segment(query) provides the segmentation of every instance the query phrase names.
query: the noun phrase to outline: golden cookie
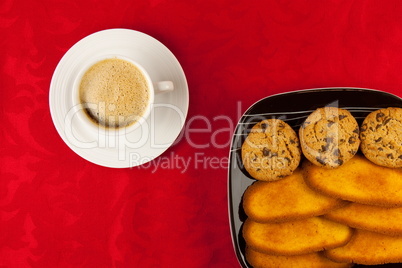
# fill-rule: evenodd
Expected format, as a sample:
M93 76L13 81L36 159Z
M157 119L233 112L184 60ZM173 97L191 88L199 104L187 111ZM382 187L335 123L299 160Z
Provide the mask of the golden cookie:
M359 127L355 119L349 111L334 107L324 107L316 110L306 118L299 130L299 134L302 152L308 160L316 165L327 168L336 168L342 165L351 159L355 155L359 148L360 141L359 136Z
M347 226L319 217L313 217L308 219L279 223L257 223L247 218L243 226L243 236L247 245L255 250L265 253L275 255L295 255L306 254L336 247L341 246L347 243L351 237L352 233L352 229Z
M375 265L389 263L397 263L402 262L402 236L388 236L364 230L356 229L350 241L344 246L328 250L324 253L327 257L337 262L352 262L358 264L371 265Z
M257 180L272 181L280 179L293 173L293 171L299 166L301 152L299 146L299 140L296 133L288 124L281 120L277 119L268 119L258 123L253 127L242 145L242 159L244 167L251 176Z
M323 216L326 218L352 227L394 236L398 235L402 235L402 207L398 208L390 208L360 204L356 203L351 203L343 207L332 211Z
M402 206L402 169L393 169L379 166L374 164L363 156L357 155L339 168L331 170L319 167L310 163L308 160L303 163L304 178L306 182L311 188L329 196L364 204L391 207L395 207Z
M306 185L302 173L299 168L293 174L277 181L271 182L257 181L247 188L243 197L243 207L245 212L250 219L260 222L280 222L308 218L314 216L322 215L331 210L346 205L347 202L318 193Z
M245 252L246 258L249 264L251 264L253 268L273 268L271 267L280 268L307 268L305 267L314 268L346 268L351 267L351 263L342 263L334 262L325 257L322 252L318 252L307 254L290 256L270 255L266 254L256 251L251 248L247 247Z

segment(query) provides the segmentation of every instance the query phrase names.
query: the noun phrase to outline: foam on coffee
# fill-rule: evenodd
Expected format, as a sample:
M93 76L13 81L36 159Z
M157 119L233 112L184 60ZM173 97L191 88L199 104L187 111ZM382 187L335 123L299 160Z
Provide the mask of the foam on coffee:
M103 60L93 65L86 71L81 80L79 88L79 96L81 104L83 105L87 114L95 123L105 127L116 128L128 126L134 124L144 114L148 107L150 99L150 90L146 78L140 69L130 62L122 59L113 58Z

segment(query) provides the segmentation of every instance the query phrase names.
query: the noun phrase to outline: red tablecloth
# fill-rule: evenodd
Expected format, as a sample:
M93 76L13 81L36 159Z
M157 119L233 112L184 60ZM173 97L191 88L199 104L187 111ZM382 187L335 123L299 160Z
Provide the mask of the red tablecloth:
M347 86L379 89L402 96L402 0L338 0L215 1L161 0L136 1L38 0L3 0L0 4L1 62L0 85L1 146L0 165L0 267L239 267L232 245L228 217L226 164L232 132L241 114L254 102L271 94L314 87ZM111 28L127 28L147 33L164 43L177 57L186 73L190 95L190 105L185 131L188 135L162 155L165 159L177 157L190 160L187 169L174 164L162 166L154 162L147 166L124 169L114 169L97 166L79 157L65 145L53 126L49 109L49 85L54 69L65 52L80 39L94 32ZM211 130L195 134L189 129L207 129L210 121ZM205 148L194 148L194 144L204 144Z

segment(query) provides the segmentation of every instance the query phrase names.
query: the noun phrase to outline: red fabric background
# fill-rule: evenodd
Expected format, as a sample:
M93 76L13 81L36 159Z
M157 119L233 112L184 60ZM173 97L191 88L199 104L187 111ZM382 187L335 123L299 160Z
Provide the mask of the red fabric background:
M402 96L402 0L338 0L272 0L268 1L154 0L143 1L117 0L100 1L88 0L1 0L0 5L0 86L1 145L0 162L0 267L239 267L231 242L227 204L227 171L223 162L228 155L231 131L242 113L253 103L261 98L275 93L315 87L340 86L367 87L386 91ZM190 94L190 109L185 130L191 140L184 139L164 153L163 157L175 156L191 160L191 165L185 172L178 166L158 167L156 163L130 169L112 169L97 166L80 158L64 144L52 124L48 103L49 85L54 70L61 57L75 42L94 32L109 28L128 28L144 32L163 42L178 58L187 76ZM205 117L211 122L212 133L226 128L212 139L208 132L195 134L187 130L208 127L204 120L189 120L198 116ZM196 164L195 153L206 159L220 159L222 166ZM202 149L194 149L193 143L207 145Z

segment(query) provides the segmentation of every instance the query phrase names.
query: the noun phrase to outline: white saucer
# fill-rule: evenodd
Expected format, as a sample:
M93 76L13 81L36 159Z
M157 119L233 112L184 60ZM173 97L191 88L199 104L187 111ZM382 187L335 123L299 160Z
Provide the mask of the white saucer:
M58 63L51 81L49 97L50 110L53 122L59 134L66 144L76 153L88 161L105 167L122 168L132 167L146 163L159 156L177 140L184 125L188 110L189 102L188 86L184 72L175 56L162 43L150 36L137 31L126 29L109 29L92 34L84 38L71 47ZM121 136L114 136L90 135L82 126L77 118L73 116L70 121L65 119L70 116L73 107L72 98L72 90L74 80L81 68L92 59L113 54L125 56L134 60L145 68L153 81L161 81L165 80L174 82L174 91L155 95L154 106L145 126L136 129L132 132Z

